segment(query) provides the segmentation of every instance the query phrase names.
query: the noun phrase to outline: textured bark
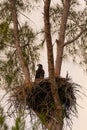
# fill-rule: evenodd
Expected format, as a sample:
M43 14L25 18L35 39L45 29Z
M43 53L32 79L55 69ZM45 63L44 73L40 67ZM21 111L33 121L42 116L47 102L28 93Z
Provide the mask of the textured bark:
M62 47L60 41L56 40L57 48L56 60L55 67L55 76L60 76L62 63L63 53L63 45Z
M63 125L60 120L61 120L59 117L59 116L56 110L52 112L50 116L50 120L46 122L46 125L45 125L48 130L62 130L62 127Z
M51 35L50 30L51 32L50 28L49 15L50 1L51 0L45 0L44 3L44 20L45 28L44 26L45 31L45 35L47 47L47 51L48 61L48 67L49 71L48 69L49 75L50 79L52 77L53 79L54 75L54 62L53 51L52 42Z
M57 122L55 118L53 119L52 119L48 122L47 123L46 128L49 130L62 130L58 122Z
M48 68L49 76L51 84L51 90L55 105L56 109L56 113L57 121L59 122L55 123L55 122L53 119L51 123L49 122L47 126L47 128L51 129L52 130L57 130L56 128L57 127L61 128L59 129L58 130L62 130L62 107L60 101L59 96L57 92L57 87L55 82L54 71L54 64L53 49L52 44L51 33L50 26L50 22L49 18L50 18L49 14L50 4L51 0L44 0L44 24L45 28L44 26L45 34L47 49L48 63ZM56 124L56 126L54 127L51 126L54 124Z
M64 46L62 45L64 45L65 37L66 26L69 12L71 0L65 0L63 14L61 20L60 32L59 36L59 40L56 40L57 46L57 53L55 67L55 74L58 76L60 76L61 68L62 65L63 51Z
M25 63L22 53L22 52L20 45L19 38L18 34L19 36L18 31L18 25L17 14L16 5L16 1L14 0L9 0L10 4L11 11L12 15L13 24L14 28L14 35L15 41L15 45L17 52L18 57L20 62L20 64L22 68L23 73L25 77L25 81L26 87L27 85L30 86L30 75L29 70Z

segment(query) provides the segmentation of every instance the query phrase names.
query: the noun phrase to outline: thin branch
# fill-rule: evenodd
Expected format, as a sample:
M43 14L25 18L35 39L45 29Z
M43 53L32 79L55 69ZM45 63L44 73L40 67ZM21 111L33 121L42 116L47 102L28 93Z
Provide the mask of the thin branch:
M75 38L71 40L66 42L62 45L63 47L72 43L78 39L86 30L87 32L87 28L83 30L75 37Z
M20 11L18 9L18 12L30 21L36 26L35 22L28 17L28 16L24 14Z
M57 119L52 116L50 114L49 117L57 123L59 122L56 120Z

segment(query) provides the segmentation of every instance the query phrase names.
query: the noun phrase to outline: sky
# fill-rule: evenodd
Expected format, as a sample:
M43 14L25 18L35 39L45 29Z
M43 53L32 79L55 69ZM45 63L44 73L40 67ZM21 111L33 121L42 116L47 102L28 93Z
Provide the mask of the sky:
M83 71L83 69L78 65L74 63L73 63L71 59L68 59L68 61L64 61L62 67L61 76L64 77L65 77L68 71L69 75L73 81L73 82L77 83L81 85L83 90L82 90L87 96L87 86L86 88L87 82L87 73ZM80 95L77 99L78 105L79 103L78 110L78 118L74 118L73 123L72 130L87 130L87 97L82 94L81 93L81 97ZM30 13L32 13L31 16L28 17L32 20L30 22L33 27L34 25L34 29L36 29L36 31L42 27L43 23L43 18L42 14L43 12L42 8L39 8L39 9L33 12ZM48 75L47 70L48 69L47 66L47 57L46 46L45 48L41 50L40 63L42 63L45 71L45 77L49 76ZM84 3L83 0L79 0L81 5L80 4L80 9L83 5L84 7ZM24 16L22 19L23 22L24 18ZM55 54L55 50L54 48L54 52ZM40 9L40 13L39 11ZM33 22L34 21L36 22Z

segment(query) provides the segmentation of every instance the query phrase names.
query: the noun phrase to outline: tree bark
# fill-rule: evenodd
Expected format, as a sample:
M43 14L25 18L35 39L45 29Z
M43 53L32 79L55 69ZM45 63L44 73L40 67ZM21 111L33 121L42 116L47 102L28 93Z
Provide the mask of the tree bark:
M46 127L48 130L62 130L59 124L56 120L55 118L48 121L50 122L47 122ZM54 115L54 117L55 117L55 116Z
M17 52L18 58L20 62L20 64L22 68L23 73L25 77L25 86L30 86L30 75L29 70L25 63L24 59L20 45L20 44L19 40L20 42L19 38L18 34L19 36L18 29L18 25L17 14L16 5L16 1L14 0L9 0L10 4L11 11L12 15L13 24L14 28L14 33L15 45Z
M60 128L58 130L62 130L63 121L62 118L62 107L60 101L59 96L57 92L58 92L57 89L58 89L55 82L54 68L54 64L53 49L52 42L51 33L50 26L50 22L49 18L50 18L49 14L50 4L51 0L44 0L44 26L45 34L47 49L48 63L48 67L49 77L51 84L51 90L55 105L56 111L56 118L54 115L54 118L59 122L55 123L54 119L53 121L52 119L50 124L50 121L47 125L47 129L48 128L52 130L57 130L56 128L56 127ZM52 127L53 124L57 124L56 125L55 127Z
M63 44L64 46L65 37L65 33L67 21L70 7L71 0L65 0L63 14L61 19L61 23L59 36L59 40L56 40L57 46L57 53L55 67L55 74L56 76L60 76L62 63L63 55L63 51L64 47Z

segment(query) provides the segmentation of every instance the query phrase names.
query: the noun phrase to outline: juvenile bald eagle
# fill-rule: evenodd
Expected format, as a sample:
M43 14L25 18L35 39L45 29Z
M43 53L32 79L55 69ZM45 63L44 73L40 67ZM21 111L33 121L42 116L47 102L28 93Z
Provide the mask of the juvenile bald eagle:
M35 80L38 79L43 79L44 77L45 72L44 72L42 64L38 64L37 67L38 65L38 69L36 71Z

